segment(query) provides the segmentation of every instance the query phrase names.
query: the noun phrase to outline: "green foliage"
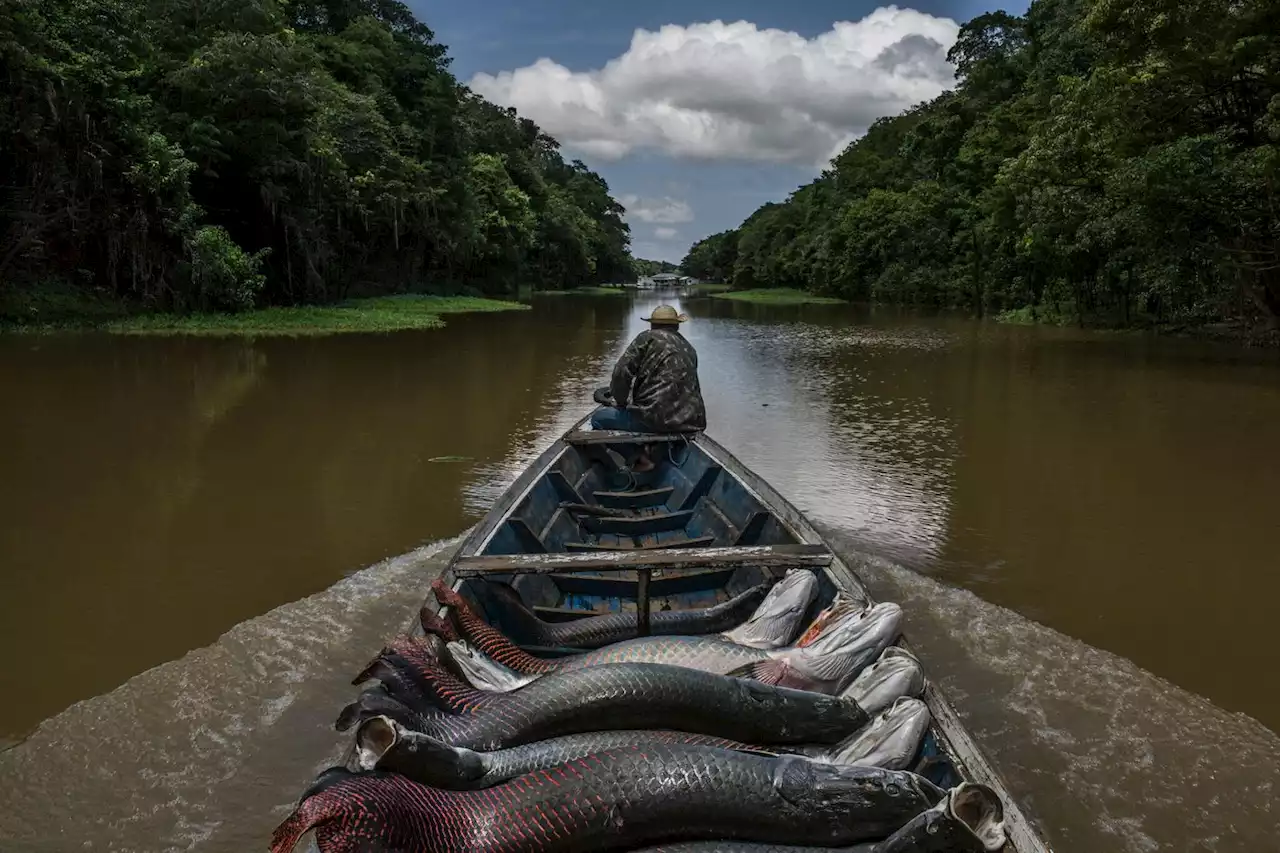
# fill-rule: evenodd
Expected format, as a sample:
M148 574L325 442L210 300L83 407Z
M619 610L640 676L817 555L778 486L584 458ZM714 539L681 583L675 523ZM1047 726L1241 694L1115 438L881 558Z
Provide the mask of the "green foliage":
M1022 319L1129 325L1158 324L1194 325L1229 320L1276 329L1280 323L1280 222L1276 191L1280 160L1280 7L1262 0L1034 0L1024 19L993 11L965 24L949 56L959 69L957 88L900 116L878 121L818 178L782 203L762 206L737 229L695 243L682 265L686 273L732 281L736 288L800 288L850 299L967 308Z
M446 50L397 0L74 0L0 0L0 56L7 84L0 110L0 288L25 289L51 277L100 288L137 305L174 310L240 310L258 303L327 303L358 293L399 292L432 280L487 293L507 293L521 281L546 281L553 287L621 280L631 273L630 232L606 183L580 162L565 163L555 142L532 122L469 93L449 72Z
M737 256L738 231L728 231L713 235L695 244L680 264L681 271L686 275L712 282L727 282L731 280Z
M664 261L658 261L635 258L632 263L633 273L633 278L637 280L641 278L666 273L677 273L680 269L679 265Z
M189 291L197 309L204 311L214 310L239 311L251 309L265 282L265 277L260 271L262 260L269 250L265 249L251 255L244 252L223 228L216 226L205 226L198 229L188 240L190 283Z

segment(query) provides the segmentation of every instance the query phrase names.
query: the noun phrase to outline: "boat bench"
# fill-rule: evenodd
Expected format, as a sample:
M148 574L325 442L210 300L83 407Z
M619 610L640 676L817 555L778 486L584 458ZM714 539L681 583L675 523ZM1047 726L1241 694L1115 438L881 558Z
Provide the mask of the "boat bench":
M695 432L677 433L644 433L609 430L576 430L566 434L563 439L568 444L575 446L606 445L611 444L654 444L692 441L699 433Z
M554 574L585 571L602 572L636 571L637 628L640 636L648 635L651 591L651 574L654 569L726 569L744 566L768 568L825 567L831 564L834 555L824 545L766 545L736 547L627 549L619 550L601 549L579 553L552 553L466 556L456 559L452 567L457 578L513 573Z

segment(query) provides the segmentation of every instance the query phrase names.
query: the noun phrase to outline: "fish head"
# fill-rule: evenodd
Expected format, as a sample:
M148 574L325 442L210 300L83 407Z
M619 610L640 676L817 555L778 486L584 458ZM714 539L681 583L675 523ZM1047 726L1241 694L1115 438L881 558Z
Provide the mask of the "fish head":
M1004 827L1004 814L1003 803L994 789L982 784L965 782L950 790L942 802L935 808L943 811L967 828L982 845L984 851L998 851L1003 847L1007 839Z
M923 694L925 679L921 665L914 655L898 646L890 646L883 651L878 659L859 674L856 678L841 694L842 698L854 699L870 716L876 716L890 707L898 699L904 696L918 697Z
M896 603L883 602L859 611L854 604L829 619L818 636L808 644L770 653L773 658L785 661L795 686L804 689L831 694L837 693L847 685L897 637L903 612Z
M946 792L941 801L909 822L892 836L879 844L876 849L885 853L993 853L1002 849L1007 839L1003 822L1003 805L995 791L985 785L965 782Z
M393 747L400 737L400 733L404 729L394 720L385 716L375 716L363 721L356 732L356 749L357 763L362 770L374 770L380 758Z
M446 649L452 662L466 681L479 690L494 692L507 692L517 689L534 680L537 676L530 676L518 673L492 659L466 641L456 640L446 644Z
M866 826L868 837L887 836L910 819L933 806L944 797L945 791L918 774L865 766L843 766L823 763L787 755L777 761L773 788L784 799L803 810L807 818L837 824L852 815L860 815L867 825L881 819L886 824L880 827Z
M813 572L801 569L792 569L770 589L764 599L751 616L740 626L723 634L725 638L737 644L759 649L771 649L786 645L793 638L798 625L817 593L818 581Z
M893 770L903 770L910 766L918 752L931 722L931 715L925 703L918 699L905 697L897 700L890 708L874 718L870 724L832 749L824 760L840 765L880 767Z
M359 766L366 771L375 769L400 773L421 783L444 788L455 788L482 777L485 771L482 757L472 750L454 747L436 738L408 729L390 717L373 717L363 722L356 733L356 750Z

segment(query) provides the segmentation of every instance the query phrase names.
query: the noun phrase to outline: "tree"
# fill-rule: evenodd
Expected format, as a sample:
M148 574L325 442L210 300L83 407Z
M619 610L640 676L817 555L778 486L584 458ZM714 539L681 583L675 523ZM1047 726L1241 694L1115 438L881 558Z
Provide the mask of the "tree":
M0 51L10 96L0 105L0 130L10 142L0 153L0 282L22 288L51 276L112 290L122 298L158 308L235 310L263 302L325 302L355 293L466 287L504 293L530 278L560 284L615 280L631 273L630 233L605 181L580 162L565 163L556 142L533 122L470 93L449 73L447 51L402 3L391 0L200 0L77 0L71 3L0 0Z

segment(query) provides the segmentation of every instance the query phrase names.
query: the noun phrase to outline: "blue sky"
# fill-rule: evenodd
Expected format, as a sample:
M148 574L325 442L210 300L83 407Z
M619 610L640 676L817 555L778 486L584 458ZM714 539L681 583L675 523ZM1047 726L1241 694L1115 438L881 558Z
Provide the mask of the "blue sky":
M615 196L628 206L636 256L678 261L694 240L737 225L761 203L781 199L816 175L828 157L880 115L893 114L950 86L951 72L943 60L958 24L991 9L1025 12L1026 2L986 3L976 0L925 0L887 10L874 3L821 0L651 0L641 3L571 0L492 0L483 2L406 1L449 49L455 74L489 99L515 106L561 140L567 156L581 158L607 179ZM632 44L638 28L651 34Z

